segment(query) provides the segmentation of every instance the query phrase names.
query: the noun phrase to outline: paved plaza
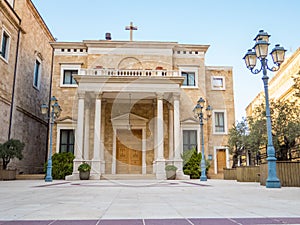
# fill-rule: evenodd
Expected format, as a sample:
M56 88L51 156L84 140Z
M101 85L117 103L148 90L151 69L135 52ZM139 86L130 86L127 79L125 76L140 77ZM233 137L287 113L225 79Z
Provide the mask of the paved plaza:
M222 225L231 224L300 224L300 188L292 187L284 187L280 189L268 189L258 183L239 183L235 181L215 180L210 180L203 182L196 180L183 181L173 180L162 181L152 180L131 180L123 181L119 180L81 181L54 181L48 184L42 180L17 180L15 181L0 181L0 225L8 224L29 225L67 225L71 224L94 225L140 225L153 225L170 224L179 225L218 224Z

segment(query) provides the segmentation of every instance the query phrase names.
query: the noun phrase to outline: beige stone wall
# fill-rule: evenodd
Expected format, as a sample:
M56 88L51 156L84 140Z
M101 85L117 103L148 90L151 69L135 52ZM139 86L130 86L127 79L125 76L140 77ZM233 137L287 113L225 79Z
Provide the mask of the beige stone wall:
M285 59L284 63L281 66L279 71L275 73L275 74L269 81L269 96L270 100L274 99L275 100L281 100L300 101L294 96L295 90L293 87L294 82L293 79L295 75L299 73L300 69L300 48L298 48L290 57ZM263 87L263 83L261 80L262 86L262 90L249 104L246 109L246 115L251 116L254 109L262 103L265 103L265 97Z
M227 114L227 128L229 129L235 120L234 113L233 82L231 67L205 67L205 54L199 50L199 55L194 57L191 55L162 55L158 54L146 55L138 54L134 55L118 54L114 54L114 50L110 51L108 55L91 53L85 54L70 53L77 46L84 48L85 42L79 43L68 43L55 43L56 54L54 58L53 89L53 94L60 100L63 110L61 118L65 118L70 117L75 120L77 119L77 98L76 96L77 88L60 87L61 65L71 63L81 64L81 68L97 68L126 69L126 65L128 65L127 69L155 69L158 65L168 70L177 70L181 67L189 67L194 66L198 71L198 87L186 88L181 88L180 105L180 120L183 121L194 117L192 110L195 106L200 96L206 99L208 104L219 110L225 109ZM113 99L104 99L102 101L102 113L105 113L105 127L104 132L106 172L110 174L111 170L113 140L113 129L111 123L112 115L111 111ZM214 135L212 131L212 121L210 120L204 124L205 148L206 154L213 154L214 146L227 146L227 135ZM93 159L94 121L95 102L94 97L90 98L86 96L85 103L90 110L89 139L89 159ZM144 104L140 102L133 107L131 112L135 114L149 119L150 120L155 116L157 103ZM169 154L168 133L169 121L167 104L169 100L172 105L172 99L165 99L164 104L164 156L167 160ZM226 89L221 91L216 91L211 89L211 76L224 76L226 84ZM146 159L147 165L147 173L152 173L152 164L154 159L153 142L147 142L147 155ZM119 105L119 111L120 115L127 112L125 106ZM70 52L62 53L60 49L64 49L71 48ZM100 43L101 47L105 46L104 41L96 42L95 47ZM114 46L114 42L107 42L107 46L111 47ZM147 136L150 135L150 129L147 129ZM199 123L196 122L193 126L198 127ZM53 141L56 143L56 136ZM153 99L155 103L155 96Z
M17 44L19 25L18 27L19 21L14 15L12 10L8 6L8 2L1 0L0 3L0 43L2 43L2 33L4 29L10 36L10 44L9 49L8 62L0 56L0 78L1 76L0 83L0 110L1 114L0 121L0 141L1 143L7 140L8 136L9 123L10 113L11 100L14 74L15 60Z

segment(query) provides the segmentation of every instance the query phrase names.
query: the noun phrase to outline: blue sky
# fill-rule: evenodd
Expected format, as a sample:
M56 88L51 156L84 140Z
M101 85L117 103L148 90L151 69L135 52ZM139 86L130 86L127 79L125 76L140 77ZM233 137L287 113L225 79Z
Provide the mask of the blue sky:
M159 0L144 1L138 0L90 0L86 1L80 0L32 0L54 36L60 41L75 41L104 39L105 33L110 32L113 40L129 40L129 32L124 29L131 21L139 28L134 33L133 38L137 41L174 41L184 44L210 44L206 57L206 64L210 66L233 66L236 120L241 120L245 113L245 108L258 93L263 90L261 75L254 75L246 69L242 58L248 49L253 47L254 43L253 39L261 28L270 34L270 50L278 43L287 49L287 56L300 47L300 31L299 27L300 15L300 0L253 0L249 1L237 0ZM267 74L272 77L273 73Z

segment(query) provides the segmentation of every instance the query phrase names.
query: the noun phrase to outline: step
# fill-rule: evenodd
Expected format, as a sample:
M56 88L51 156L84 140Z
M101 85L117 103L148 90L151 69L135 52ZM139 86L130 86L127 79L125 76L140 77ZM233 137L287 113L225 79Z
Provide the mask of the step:
M45 174L17 174L16 177L17 180L43 180L45 178Z
M144 174L146 175L138 174L102 174L100 179L107 180L155 180L156 178L157 177L153 174Z

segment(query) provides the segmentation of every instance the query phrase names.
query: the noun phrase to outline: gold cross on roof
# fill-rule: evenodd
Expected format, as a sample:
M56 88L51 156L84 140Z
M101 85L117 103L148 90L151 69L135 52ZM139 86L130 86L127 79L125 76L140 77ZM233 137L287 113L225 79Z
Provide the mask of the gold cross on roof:
M134 40L133 39L133 30L137 30L138 28L135 26L133 26L133 22L130 22L130 25L125 27L125 30L130 30L130 41Z

